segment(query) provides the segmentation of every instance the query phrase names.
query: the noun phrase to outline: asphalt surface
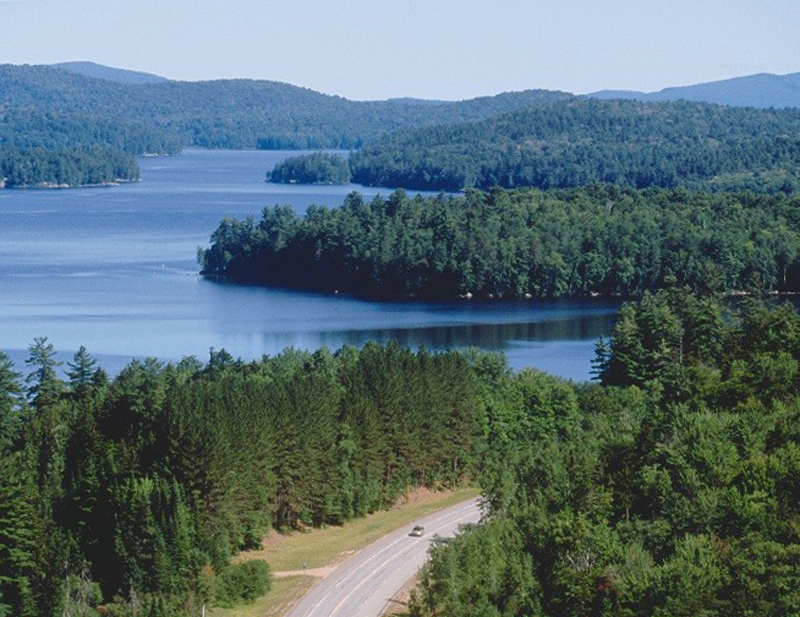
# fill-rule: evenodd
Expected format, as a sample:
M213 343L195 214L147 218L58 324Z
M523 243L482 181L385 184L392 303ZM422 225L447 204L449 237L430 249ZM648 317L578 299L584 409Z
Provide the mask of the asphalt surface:
M418 570L426 562L428 549L434 537L451 537L457 533L461 525L478 522L481 515L478 499L474 499L420 518L402 529L387 535L359 552L314 586L289 613L287 617L379 617L391 599ZM427 532L421 537L412 537L408 535L415 525L423 525Z

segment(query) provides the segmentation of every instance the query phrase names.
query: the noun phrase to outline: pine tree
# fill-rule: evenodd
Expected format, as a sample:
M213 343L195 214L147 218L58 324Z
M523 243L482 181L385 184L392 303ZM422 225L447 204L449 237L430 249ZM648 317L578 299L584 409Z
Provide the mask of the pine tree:
M592 371L591 369L592 380L599 381L603 381L609 370L611 359L611 348L610 343L606 338L601 336L598 340L595 346L595 355L591 362Z
M19 382L20 374L13 370L13 364L7 354L0 352L0 456L11 447L18 433L19 428L18 416L17 412L20 404L21 388Z
M0 615L19 617L35 617L37 612L32 581L36 564L35 507L33 497L35 490L23 470L20 457L11 455L0 455Z
M56 353L54 347L46 337L37 337L29 347L29 357L25 362L35 369L26 377L25 382L29 385L26 392L29 398L38 404L40 402L52 402L57 399L63 388L63 383L57 378L56 367L63 364L55 359Z
M70 368L67 372L71 387L76 393L81 394L93 383L96 371L95 366L97 362L87 351L82 345L74 355L73 362L66 364Z

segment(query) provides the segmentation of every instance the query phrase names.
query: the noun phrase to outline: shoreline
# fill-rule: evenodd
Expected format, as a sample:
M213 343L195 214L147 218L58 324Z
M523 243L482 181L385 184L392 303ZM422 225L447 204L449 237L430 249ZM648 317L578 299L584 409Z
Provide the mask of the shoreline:
M270 289L278 289L327 296L338 296L376 302L450 302L465 301L496 303L517 303L537 301L581 301L585 300L632 301L640 299L643 295L589 293L585 295L539 296L528 294L517 297L505 297L493 295L477 295L469 292L457 295L399 294L379 294L349 290L327 289L299 286L272 284L246 279L240 279L226 275L208 274L201 271L196 274L211 282L224 285L232 285ZM729 299L758 296L776 298L800 296L800 291L785 291L771 290L758 294L741 290L722 292L722 298ZM652 294L665 288L649 290Z
M131 179L118 178L112 181L106 181L101 183L83 184L74 185L65 183L44 182L31 185L15 185L9 186L4 183L0 183L0 190L26 190L43 191L90 188L107 188L119 186L125 184L132 184L141 182L141 178Z

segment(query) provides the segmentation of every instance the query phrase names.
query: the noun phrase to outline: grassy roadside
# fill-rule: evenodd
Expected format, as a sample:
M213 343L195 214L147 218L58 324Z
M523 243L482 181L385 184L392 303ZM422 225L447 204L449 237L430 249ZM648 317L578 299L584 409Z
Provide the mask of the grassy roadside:
M300 576L273 580L271 591L265 596L256 600L253 604L239 606L231 609L212 608L206 613L210 617L278 617L285 614L305 593L314 583L316 579L310 577Z
M378 512L364 518L355 520L342 526L314 530L304 533L295 533L284 536L273 534L266 540L264 549L244 552L235 561L258 559L266 560L274 572L299 570L304 567L317 568L335 563L351 552L357 551L375 541L384 535L412 522L422 516L479 495L477 489L460 489L455 491L437 492L423 491L415 492L406 503L401 503L390 510ZM314 579L305 575L287 578L274 578L272 591L252 604L231 609L214 608L208 613L209 617L279 617L314 584Z

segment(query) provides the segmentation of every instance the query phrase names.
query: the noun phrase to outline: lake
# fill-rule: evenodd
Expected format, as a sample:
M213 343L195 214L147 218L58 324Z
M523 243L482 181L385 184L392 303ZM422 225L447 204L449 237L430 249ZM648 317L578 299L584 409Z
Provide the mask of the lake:
M468 300L441 302L399 301L367 301L356 298L214 283L197 275L196 252L224 217L260 216L262 207L286 203L302 214L311 203L338 207L349 192L357 189L368 198L391 191L358 186L273 185L264 182L265 174L275 163L297 152L187 150L181 157L141 159L142 182L117 187L58 190L0 190L0 345L23 371L27 347L36 336L47 336L66 360L82 344L113 373L135 357L155 356L168 362L192 354L205 361L210 346L249 359L279 352L287 346L309 349L395 340L415 348L421 345L433 350L473 346L505 352L514 368L530 366L576 380L588 379L595 341L612 330L619 302L607 300L493 302Z

